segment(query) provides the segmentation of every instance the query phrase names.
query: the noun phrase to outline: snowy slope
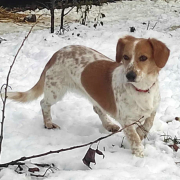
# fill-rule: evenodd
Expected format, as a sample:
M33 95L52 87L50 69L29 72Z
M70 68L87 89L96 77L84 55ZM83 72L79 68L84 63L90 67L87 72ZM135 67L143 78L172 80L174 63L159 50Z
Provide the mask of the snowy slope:
M180 162L180 150L175 152L163 142L163 137L160 135L169 134L173 139L176 135L180 139L180 122L173 120L176 116L180 117L180 45L180 28L172 30L172 27L179 26L180 12L180 1L166 3L163 1L152 2L148 1L125 2L121 2L104 5L101 11L107 16L103 19L104 25L94 29L92 21L87 26L82 26L73 21L79 16L72 12L67 18L71 19L70 30L63 35L50 34L48 29L44 29L33 31L23 47L13 68L10 78L10 85L14 91L25 91L32 87L37 81L46 63L55 51L67 45L74 44L81 44L95 49L115 60L115 49L118 38L128 34L138 37L154 37L166 43L171 50L171 54L168 62L164 69L161 70L160 77L161 102L155 120L154 125L148 137L144 142L145 148L145 158L138 158L132 155L126 137L123 143L123 148L120 147L125 134L120 133L113 136L100 142L99 148L105 155L105 160L100 156L96 157L96 165L91 165L92 171L82 163L82 159L88 149L88 147L52 155L32 160L33 163L54 163L58 169L53 173L47 173L46 180L120 180L142 180L146 179L151 180L180 180L180 166L174 162ZM92 141L102 136L109 134L102 126L98 117L93 111L92 106L87 100L80 96L75 94L69 93L62 101L53 106L52 113L53 121L61 127L61 130L50 130L44 129L40 106L39 103L42 97L35 101L27 104L21 104L9 101L7 102L3 146L3 150L1 158L1 164L22 157L82 144ZM17 27L16 32L12 32L11 23L4 33L0 36L7 40L0 43L0 70L1 86L5 83L8 70L15 55L21 43L28 31ZM14 172L14 167L0 171L0 180L16 180L35 179L28 176L28 174L18 174ZM93 21L98 9L95 7L90 15L89 19ZM137 29L133 34L128 31L131 25ZM3 23L0 23L0 32L3 28ZM150 20L149 30L146 29ZM97 148L95 143L92 148ZM151 29L157 21L157 25ZM2 102L0 106L2 110ZM173 121L168 123L165 121Z

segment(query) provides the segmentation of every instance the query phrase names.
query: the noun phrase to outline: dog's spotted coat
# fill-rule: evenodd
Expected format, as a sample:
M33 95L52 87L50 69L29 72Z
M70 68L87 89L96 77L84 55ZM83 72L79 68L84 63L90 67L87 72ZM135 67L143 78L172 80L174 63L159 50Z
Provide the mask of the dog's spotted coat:
M169 50L165 45L165 44L155 39L151 39L135 38L131 36L127 36L118 40L116 52L116 62L112 60L100 53L90 48L76 45L68 46L61 49L55 53L45 67L41 75L40 79L34 87L28 91L24 92L20 92L8 93L8 98L18 101L25 102L30 101L35 99L44 93L44 97L41 101L41 104L45 127L50 129L53 128L58 128L60 127L52 122L51 113L51 106L61 99L67 91L73 91L78 92L88 98L92 103L95 111L99 116L104 127L109 131L116 132L120 127L111 122L107 115L108 114L115 119L124 127L136 121L142 117L141 126L129 126L124 131L125 134L130 143L132 151L136 156L143 157L144 155L141 140L146 137L153 124L154 117L160 100L159 92L158 75L161 68L165 66L169 56Z

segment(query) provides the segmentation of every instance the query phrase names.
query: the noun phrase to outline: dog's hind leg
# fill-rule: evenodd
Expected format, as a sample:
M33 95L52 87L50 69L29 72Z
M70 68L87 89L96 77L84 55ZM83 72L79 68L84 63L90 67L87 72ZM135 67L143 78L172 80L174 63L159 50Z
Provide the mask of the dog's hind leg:
M56 128L60 128L60 127L52 122L51 111L51 106L57 102L62 99L65 94L67 90L67 88L64 84L63 86L63 81L61 84L61 79L57 77L55 78L56 77L52 77L54 78L46 76L47 77L45 82L44 91L44 98L41 100L40 105L41 103L42 112L44 120L44 124L46 128L51 129Z
M103 111L102 113L102 110L96 106L93 106L93 110L98 114L100 119L102 122L103 127L107 130L111 132L117 132L118 131L120 127L112 122L107 116Z
M47 91L44 93L44 97L41 101L40 103L41 105L42 111L44 122L45 128L51 129L56 128L60 128L60 127L52 122L51 111L51 106L57 102L62 99L66 92L66 89L64 88L62 89L58 89L58 91L55 91L51 90Z
M53 123L52 124L51 110L51 106L54 104L49 103L46 99L42 99L40 103L41 105L42 111L44 122L45 129L46 128L51 129L56 128L60 128L59 126Z

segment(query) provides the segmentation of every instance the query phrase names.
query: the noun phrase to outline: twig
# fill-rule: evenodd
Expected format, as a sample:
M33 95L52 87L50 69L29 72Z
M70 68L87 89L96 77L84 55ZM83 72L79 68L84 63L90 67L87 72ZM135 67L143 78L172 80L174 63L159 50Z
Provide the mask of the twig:
M43 175L36 175L31 173L30 175L36 177L45 177L45 176L49 169L50 171L52 168L53 167L49 167L44 173Z
M0 92L2 92L3 87L7 85L5 84L3 84L0 89ZM2 102L5 100L2 98L4 98L2 93L0 94ZM11 86L8 85L8 87L12 90Z
M65 13L64 16L65 16L73 10L75 6L73 6L70 10Z
M156 22L152 29L153 31L158 22Z
M149 30L150 21L148 21L147 31L148 30Z
M114 132L110 134L99 138L91 142L84 144L76 146L69 147L64 149L62 149L51 151L44 153L36 155L29 156L25 157L22 157L13 161L7 163L1 164L0 163L0 167L8 167L10 165L16 165L21 161L25 161L29 159L32 159L48 155L56 153L58 153L71 150L81 148L86 146L91 145L98 142L111 136L118 133L123 131L124 129L133 125L138 125L139 127L138 123L144 116L141 117L141 118L133 123L128 125L121 129L116 132Z
M45 8L49 9L49 6L42 2L38 2L40 1L37 2L45 7ZM48 2L49 5L51 2Z
M49 164L45 164L33 163L35 165L41 167L49 167L50 165ZM53 164L52 164L53 166L55 165Z
M125 137L122 138L121 147L120 145L121 148L125 146L123 144L124 140Z
M32 30L34 27L38 22L38 20L31 28L28 33L25 37L18 50L11 65L9 69L9 70L6 80L6 84L2 86L5 86L4 99L1 98L3 103L2 116L1 126L0 137L0 154L1 156L2 149L3 133L4 125L5 115L5 111L7 96L7 90L9 86L8 83L9 85L9 79L11 72L13 66L19 53L23 46L26 40L29 36L32 31ZM2 88L1 89L2 91Z

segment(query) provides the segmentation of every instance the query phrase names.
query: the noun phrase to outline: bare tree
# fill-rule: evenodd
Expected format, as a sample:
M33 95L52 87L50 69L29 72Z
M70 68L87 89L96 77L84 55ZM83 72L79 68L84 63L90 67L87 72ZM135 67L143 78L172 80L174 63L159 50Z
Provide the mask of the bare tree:
M50 8L51 20L51 33L54 33L54 14L55 4L56 0L51 0Z
M102 6L103 3L107 2L107 0L99 0L95 1L91 0L49 0L51 1L47 4L51 4L47 6L46 6L49 10L50 8L51 18L51 33L54 33L54 9L57 8L61 8L61 19L59 31L58 33L60 34L64 34L64 32L66 29L64 26L64 17L68 14L76 7L77 9L77 14L80 10L81 14L81 17L80 22L82 25L86 25L86 22L88 18L88 13L89 13L91 9L93 4L98 6ZM64 11L68 8L71 7L67 12ZM102 21L98 24L103 25ZM97 22L96 21L95 26L97 26L98 22ZM98 18L94 18L98 21ZM98 15L99 17L99 12Z
M64 17L71 12L76 5L77 3L78 2L73 0L69 5L68 0L61 0L61 9L62 7L61 16L61 20L59 34L65 33L64 32L65 29L64 28ZM71 7L65 14L65 9L69 7L71 6Z

